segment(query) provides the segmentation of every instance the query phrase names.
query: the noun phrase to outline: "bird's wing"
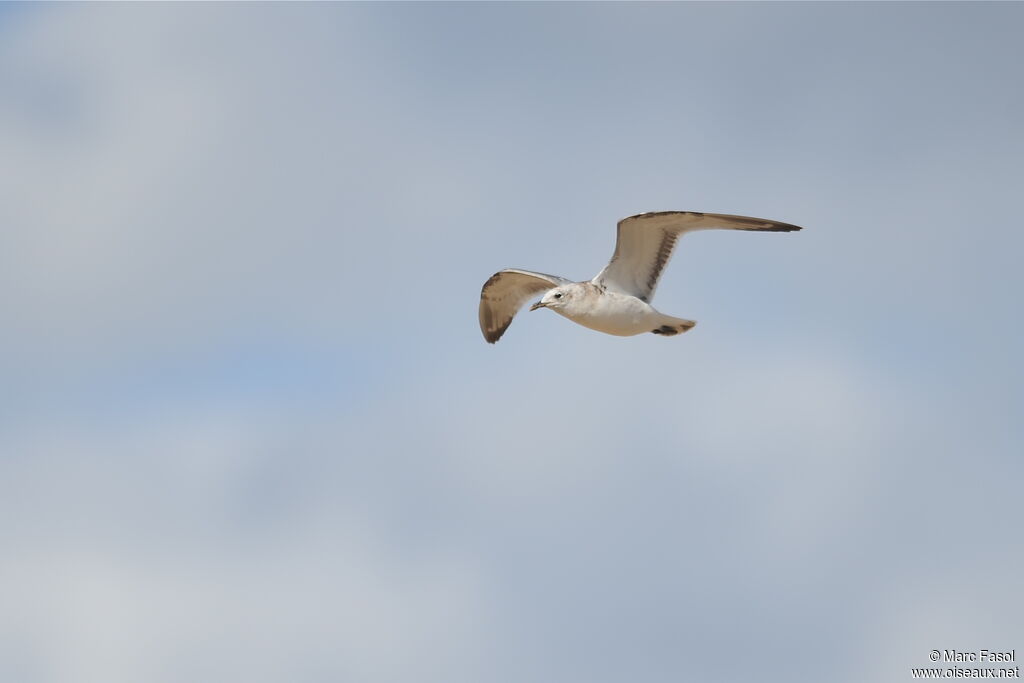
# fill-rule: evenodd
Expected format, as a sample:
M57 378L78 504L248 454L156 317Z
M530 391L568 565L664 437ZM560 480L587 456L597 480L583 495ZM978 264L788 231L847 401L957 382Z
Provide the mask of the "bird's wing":
M683 233L707 229L729 229L755 231L784 232L801 230L799 226L758 218L720 214L672 211L645 213L625 218L618 223L616 249L608 265L593 279L593 283L610 290L631 295L649 303L652 299L660 276L671 256L677 240Z
M482 287L479 311L480 326L486 341L492 344L499 340L520 308L532 297L537 294L571 281L557 276L516 269L506 269L495 273Z

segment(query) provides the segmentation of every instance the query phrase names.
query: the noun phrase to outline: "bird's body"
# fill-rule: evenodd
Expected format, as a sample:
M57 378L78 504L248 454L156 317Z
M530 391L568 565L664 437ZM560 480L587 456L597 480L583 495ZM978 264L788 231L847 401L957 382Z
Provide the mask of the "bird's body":
M548 308L585 327L616 336L630 336L648 332L671 337L695 326L694 321L664 315L650 305L661 273L671 257L677 239L686 232L708 229L730 229L754 231L787 232L801 230L798 226L751 217L691 212L657 212L632 216L619 222L616 250L607 266L590 281L575 282L556 276L516 269L501 270L483 285L479 311L480 326L486 340L492 344L500 338L516 313L529 298L543 292L543 298L530 309Z
M667 332L661 328L675 329L681 324L689 323L687 330L696 323L667 316L659 312L649 304L634 296L606 290L589 281L565 285L562 290L576 290L563 306L548 306L555 312L587 328L617 336L631 336L657 330L659 334L675 334L686 330Z

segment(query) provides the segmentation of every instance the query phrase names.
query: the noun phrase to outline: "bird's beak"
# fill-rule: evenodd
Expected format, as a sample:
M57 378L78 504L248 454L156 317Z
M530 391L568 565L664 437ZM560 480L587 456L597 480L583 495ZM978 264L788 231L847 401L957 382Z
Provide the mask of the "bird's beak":
M539 301L531 306L529 310L532 311L539 309L540 308L544 308L548 306L542 301Z

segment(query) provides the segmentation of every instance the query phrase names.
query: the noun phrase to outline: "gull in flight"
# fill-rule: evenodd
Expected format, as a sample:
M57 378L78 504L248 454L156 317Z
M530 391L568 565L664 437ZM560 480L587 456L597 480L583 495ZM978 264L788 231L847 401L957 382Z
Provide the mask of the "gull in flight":
M520 308L532 297L543 292L541 300L530 307L530 311L547 308L585 327L612 335L630 336L648 332L660 335L673 336L687 331L695 325L694 321L664 315L650 305L661 274L669 260L679 236L689 232L710 229L725 229L772 232L788 232L802 230L798 226L759 218L711 213L670 211L645 213L625 218L618 223L616 249L610 261L599 274L590 281L576 282L557 276L517 269L505 269L494 274L482 287L479 311L479 321L485 340L493 344L499 340Z

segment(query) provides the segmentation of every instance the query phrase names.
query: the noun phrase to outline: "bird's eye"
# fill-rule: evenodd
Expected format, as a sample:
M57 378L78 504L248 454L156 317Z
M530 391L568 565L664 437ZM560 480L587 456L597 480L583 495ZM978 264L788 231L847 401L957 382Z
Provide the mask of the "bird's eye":
M553 295L555 299L559 299L563 297L562 293L557 293Z

